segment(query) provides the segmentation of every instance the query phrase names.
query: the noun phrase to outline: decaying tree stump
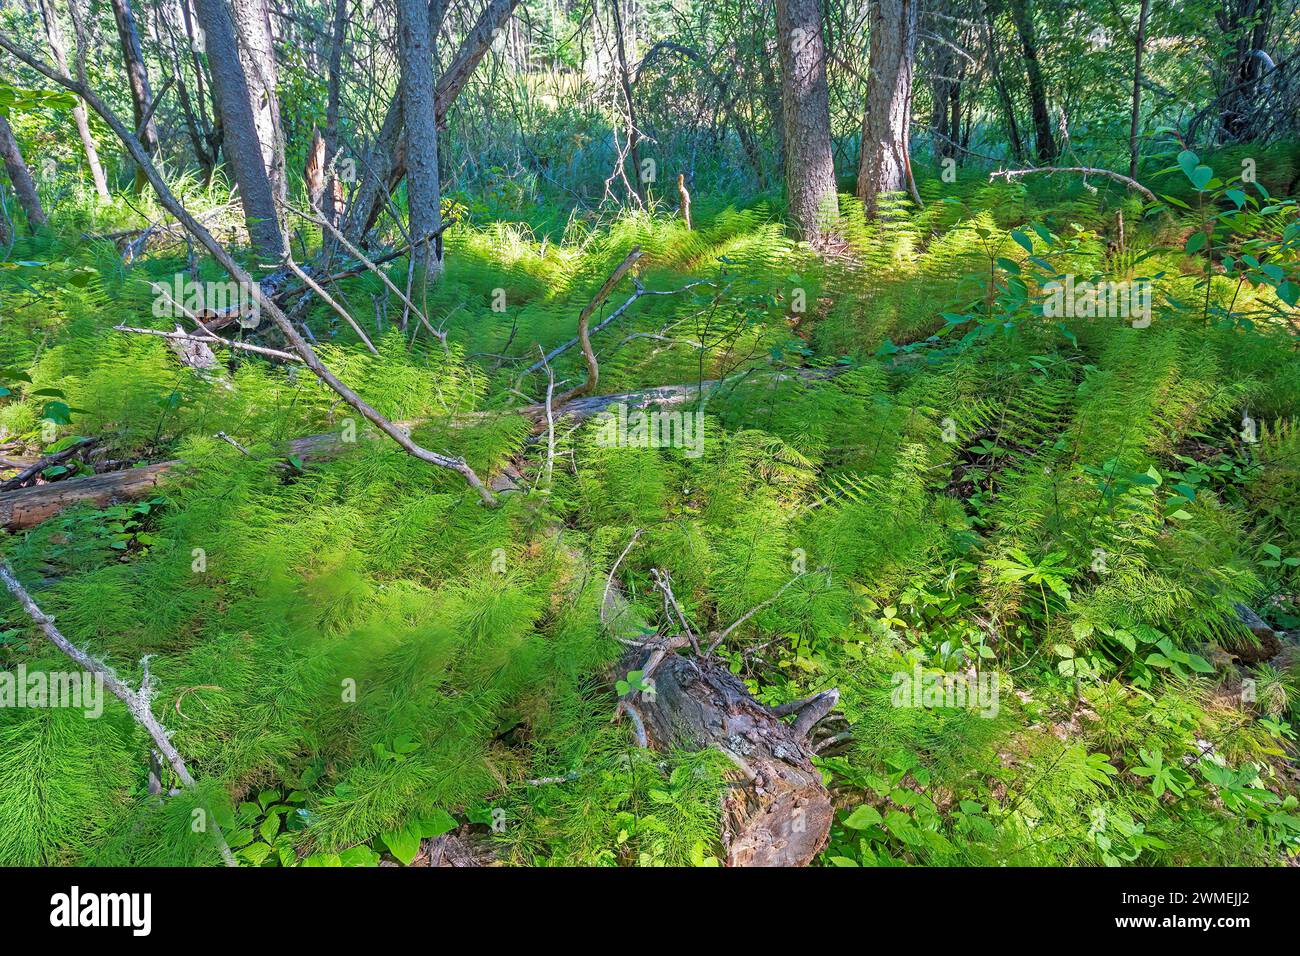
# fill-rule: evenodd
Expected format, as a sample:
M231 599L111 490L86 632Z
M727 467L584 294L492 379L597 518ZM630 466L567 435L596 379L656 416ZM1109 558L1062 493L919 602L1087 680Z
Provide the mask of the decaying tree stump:
M662 751L719 748L735 765L738 773L723 802L723 838L727 866L803 866L811 862L826 844L834 808L819 771L812 765L811 728L838 703L838 692L833 690L782 708L770 708L756 701L743 683L716 656L688 657L674 651L688 642L681 636L658 643L631 648L620 663L620 675L639 669L652 683L652 690L633 690L621 700L620 710L630 718L640 743ZM798 715L792 724L781 719L788 714Z

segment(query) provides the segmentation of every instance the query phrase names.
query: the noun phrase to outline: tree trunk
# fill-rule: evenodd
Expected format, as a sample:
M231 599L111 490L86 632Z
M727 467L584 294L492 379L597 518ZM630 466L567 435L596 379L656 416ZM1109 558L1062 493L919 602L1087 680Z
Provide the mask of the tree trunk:
M1040 162L1050 162L1057 155L1057 147L1053 137L1046 99L1045 88L1038 57L1031 11L1026 0L1009 0L1009 10L1021 42L1027 75L1032 114L1035 130L1035 142L1037 155Z
M644 207L646 203L646 187L642 177L642 166L639 147L640 137L625 46L626 41L620 5L624 0L612 0L611 7L613 15L615 34L615 46L619 64L619 78L628 125L628 155L633 171L632 181L634 194L640 206Z
M349 212L347 235L355 242L360 242L384 209L388 193L396 189L406 174L404 124L401 91L391 99L383 124L364 165L363 177ZM462 42L455 57L438 81L435 106L439 126L444 125L447 111L492 43L494 32L506 23L520 0L491 0Z
M880 196L885 193L903 191L907 188L909 168L909 135L911 116L911 95L918 16L917 0L877 0L870 12L870 84L863 124L857 195L863 200L869 218L877 215Z
M1138 169L1139 147L1139 132L1143 67L1143 58L1147 25L1150 8L1150 0L1142 0L1135 42L1134 71L1130 133L1130 152L1129 177L1136 180Z
M342 204L336 196L338 180L336 171L333 165L338 148L338 131L342 77L342 58L348 23L349 0L336 0L332 32L327 92L326 125L323 133L325 156L324 214L331 224L338 225L342 212ZM326 245L333 249L333 239L326 239Z
M417 272L417 291L440 271L441 263L437 243L424 240L435 232L441 223L434 65L434 46L430 28L431 14L427 0L396 0L398 52L400 68L400 92L407 133L408 200L409 226Z
M148 75L135 18L128 0L112 0L112 6L130 90L137 132L144 147L152 156L156 156L159 148L156 123L149 111L152 99ZM134 183L135 193L140 193L148 183L142 171L137 169ZM147 115L148 121L140 125Z
M108 201L109 195L106 176L97 151L89 125L88 116L84 105L79 100L73 108L74 121L83 147L96 191L101 200ZM40 0L40 7L53 59L58 68L65 74L71 73L68 67L67 46L51 0Z
M1259 118L1258 111L1259 77L1274 65L1264 49L1267 43L1273 12L1273 0L1230 0L1213 14L1226 40L1235 54L1223 58L1229 70L1220 73L1218 86L1227 92L1219 94L1222 102L1220 117L1221 128L1231 141L1248 141L1255 135Z
M189 0L178 0L176 6L180 11L185 33L187 55L194 74L194 97L191 98L176 34L176 27L166 14L167 8L155 8L157 29L160 34L165 30L179 100L193 151L200 168L204 185L210 185L219 151L219 138L209 121L205 104L206 98L204 77L198 55L189 8Z
M46 222L46 216L33 180L10 126L4 117L0 115L0 154L20 205L26 216L30 231Z
M778 50L782 72L782 102L786 191L789 215L801 237L817 246L825 243L837 228L838 206L830 127L829 103L824 44L819 0L776 0Z
M216 104L221 125L225 155L232 169L242 202L249 235L259 255L269 261L280 262L286 254L285 240L279 224L279 212L275 200L275 192L264 161L255 118L255 108L238 50L234 22L224 0L197 0L197 13L204 33Z
M941 43L936 45L930 60L932 105L930 127L933 133L933 148L935 156L941 158L952 156L955 151L951 143L959 140L960 130L954 135L950 127L949 119L953 84L950 73L954 64L951 51ZM959 116L954 118L954 124L959 122Z
M986 6L985 13L985 21L990 71L1007 126L1007 132L1012 154L1018 164L1024 161L1024 153L1014 107L1001 69L997 51L997 42L993 21L993 11Z
M262 159L276 200L284 200L287 195L286 161L277 90L278 77L273 40L266 0L231 0L230 6L238 42L240 59L243 64Z

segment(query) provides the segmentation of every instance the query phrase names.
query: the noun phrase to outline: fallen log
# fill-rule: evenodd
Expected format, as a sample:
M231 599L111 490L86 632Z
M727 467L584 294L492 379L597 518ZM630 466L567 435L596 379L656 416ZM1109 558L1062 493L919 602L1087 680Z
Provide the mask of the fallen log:
M163 477L183 464L176 459L102 474L63 480L0 494L0 528L11 531L28 529L75 505L84 503L103 508L115 503L146 497L154 491ZM651 407L670 407L687 403L723 384L719 379L698 383L664 386L617 394L579 397L569 402L556 412L577 422L598 414L611 405L624 404L631 410ZM325 458L341 451L345 445L341 432L334 431L301 437L288 442L284 450L285 457L296 457L304 461ZM502 414L518 414L540 424L546 420L546 404L538 403L502 412L491 411L475 412L457 416L453 424L468 425ZM831 377L845 368L836 367L828 369L807 369L792 373L808 381ZM419 421L393 423L408 430L423 423ZM773 377L774 383L787 377L784 373Z
M614 719L627 716L638 745L666 752L717 749L736 767L721 806L721 832L727 866L805 866L825 847L834 813L831 797L811 759L823 745L814 741L814 732L839 702L838 690L833 689L772 709L753 699L746 685L713 650L756 612L776 601L801 575L794 577L772 597L748 611L729 626L711 634L708 650L700 652L701 639L674 594L668 573L652 568L654 587L663 594L664 619L656 637L644 641L641 623L626 616L629 606L614 581L619 566L641 536L639 529L609 571L601 604L601 623L627 647L610 679L632 685L620 698ZM793 724L781 719L794 715Z
M100 509L117 502L145 497L155 489L162 477L180 463L176 461L167 461L130 469L23 488L0 494L0 527L12 531L30 528L78 504L91 504Z
M718 749L737 767L737 779L722 802L722 833L727 866L805 866L825 847L834 812L833 804L820 772L810 763L815 749L802 720L787 724L776 712L753 699L744 683L715 657L696 658L669 651L652 670L653 693L636 692L627 701L627 712L647 745L659 751ZM644 670L649 661L644 648L633 648L622 660L620 671ZM839 698L834 691L808 701L806 710L827 712Z

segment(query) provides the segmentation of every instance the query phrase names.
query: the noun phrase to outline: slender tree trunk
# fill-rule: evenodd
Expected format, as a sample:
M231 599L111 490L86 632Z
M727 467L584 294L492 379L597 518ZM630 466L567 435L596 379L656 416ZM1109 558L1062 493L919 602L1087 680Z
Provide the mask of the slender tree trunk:
M1150 0L1142 0L1135 43L1134 70L1134 77L1130 131L1130 152L1129 177L1135 179L1138 171L1139 145L1139 132L1143 70L1143 58L1150 4Z
M195 153L203 173L205 186L210 183L219 159L222 140L218 108L213 101L213 119L209 121L206 104L208 96L190 4L192 0L177 0L184 28L190 62L194 77L194 98L192 102L185 84L180 62L181 56L173 35L171 44L178 82L178 96L185 114Z
M96 191L100 199L106 201L110 198L106 176L97 151L89 125L88 116L84 105L79 100L73 109L74 120ZM71 74L68 67L67 46L51 0L40 0L40 7L54 63L66 74ZM83 72L78 70L78 77Z
M782 72L782 102L786 190L789 215L801 237L814 244L824 243L836 229L838 206L830 129L829 102L820 0L776 0L778 50Z
M1035 142L1038 159L1042 162L1050 162L1057 154L1057 148L1052 132L1041 68L1038 57L1031 10L1027 0L1009 0L1009 10L1021 42L1027 75L1032 114L1035 130Z
M157 156L159 145L155 120L149 113L152 96L147 71L135 18L128 0L112 0L113 11L132 99L133 113L141 143L151 156ZM137 195L147 186L147 179L141 170L137 169L134 186ZM148 121L140 125L147 115Z
M862 140L857 195L863 200L868 216L876 216L881 194L906 190L908 184L909 164L909 135L911 116L911 96L918 17L917 0L876 0L870 11L870 83L862 130Z
M230 165L239 191L251 240L262 259L279 263L287 252L284 237L280 228L274 188L265 165L255 119L255 108L238 50L234 22L224 0L197 0L197 13L204 32L216 104L221 125L226 158Z
M1222 130L1234 141L1245 141L1252 138L1258 123L1258 82L1250 83L1274 65L1264 50L1267 43L1273 12L1273 0L1228 0L1213 14L1225 38L1232 45L1235 55L1223 58L1227 73L1221 72L1220 89L1233 91L1222 97L1220 120Z
M406 174L404 124L401 91L391 100L380 132L370 150L355 198L350 207L347 233L354 242L360 242L383 210L387 194L396 189ZM492 43L494 31L506 24L520 0L491 0L461 44L454 58L438 81L435 106L439 127L445 122L446 112Z
M953 155L954 149L949 141L958 141L961 131L952 132L959 122L959 114L953 118L951 125L949 119L954 85L951 78L951 71L954 65L952 52L944 45L937 43L930 59L932 105L930 127L933 132L933 149L936 156L941 158Z
M997 53L997 41L993 21L994 11L985 7L985 21L990 71L1007 126L1007 133L1013 157L1020 164L1024 159L1024 152L1014 106L1003 75Z
M29 229L33 230L46 222L46 217L33 179L10 126L4 117L0 115L0 154L19 203L24 211L27 219Z
M252 107L262 157L276 200L284 200L287 195L286 161L277 90L278 77L273 40L266 0L229 0Z
M777 177L784 178L786 168L785 157L783 91L772 65L773 58L767 48L766 25L759 41L760 48L757 52L758 67L762 82L762 99L769 118L769 128L774 131ZM779 59L779 44L776 59Z
M436 232L441 222L436 109L435 105L434 46L430 28L431 16L427 0L396 0L398 51L400 70L400 92L408 142L406 153L409 228L414 246L412 250L418 276L417 293L429 279L437 276L441 266L437 242L422 240Z
M336 201L336 184L338 180L333 164L338 148L338 130L340 110L340 94L342 79L342 59L348 24L349 0L336 0L332 32L327 91L326 123L324 132L325 160L325 187L323 212L332 225L337 225L342 212L341 203Z
M611 5L614 20L616 53L619 61L619 78L628 125L628 151L633 170L632 184L638 202L643 208L646 203L646 191L645 184L642 180L642 168L639 146L641 136L639 131L626 52L626 42L622 16L620 6L623 0L612 0Z

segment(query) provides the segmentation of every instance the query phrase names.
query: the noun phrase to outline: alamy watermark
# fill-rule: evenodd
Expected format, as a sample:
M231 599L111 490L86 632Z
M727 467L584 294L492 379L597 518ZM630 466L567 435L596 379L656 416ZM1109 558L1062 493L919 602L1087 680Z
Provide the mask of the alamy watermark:
M88 719L98 718L103 713L104 689L102 676L84 671L28 671L25 664L19 664L16 671L0 671L0 708L57 708L80 709Z
M988 719L996 717L999 709L999 679L997 673L988 671L972 675L934 671L925 671L918 662L912 670L895 672L892 676L891 704L896 707L935 709L941 708L977 711L981 717Z
M1103 317L1131 319L1134 328L1145 328L1150 326L1152 289L1150 280L1078 282L1073 274L1064 276L1064 281L1052 280L1044 284L1042 289L1046 296L1043 303L1043 315L1048 318L1099 318Z
M704 410L686 411L677 410L667 411L630 411L626 403L618 403L596 416L595 442L602 447L625 448L682 448L688 458L699 458L703 453L704 431Z

